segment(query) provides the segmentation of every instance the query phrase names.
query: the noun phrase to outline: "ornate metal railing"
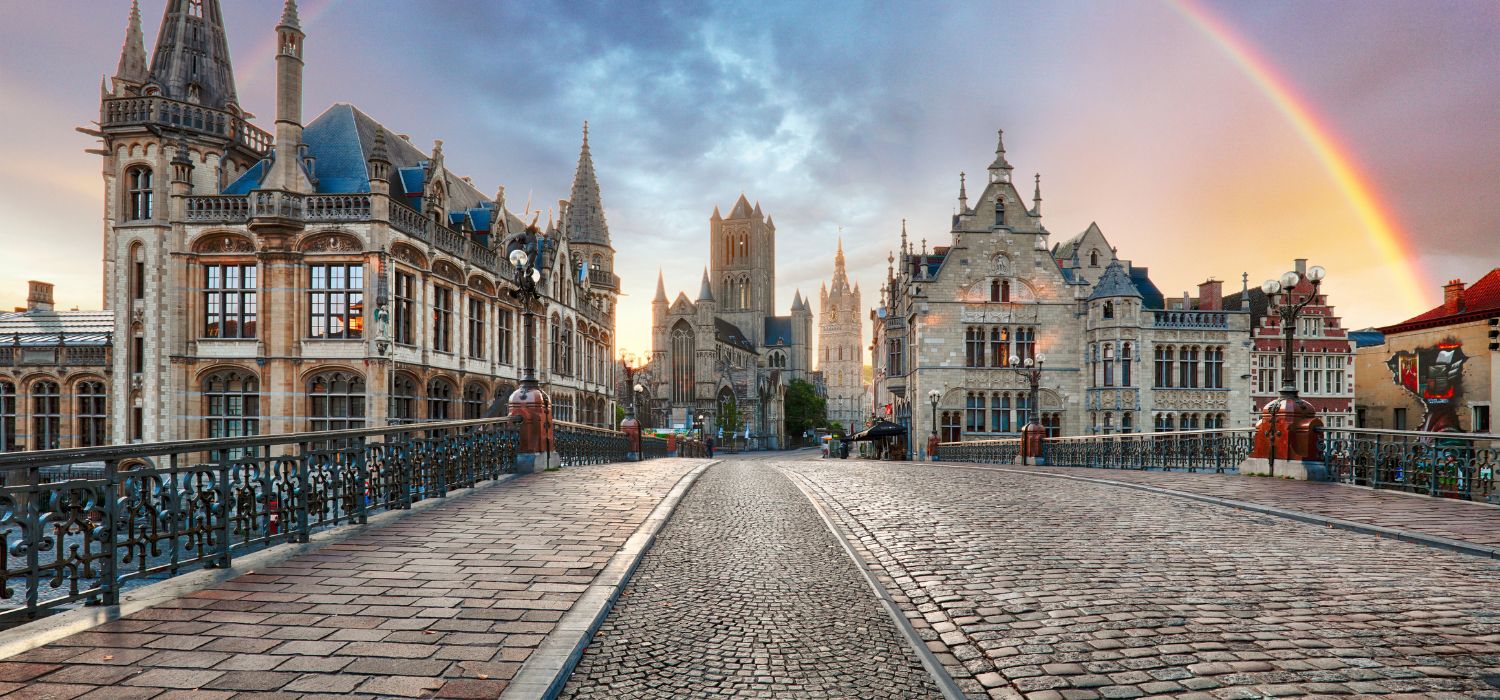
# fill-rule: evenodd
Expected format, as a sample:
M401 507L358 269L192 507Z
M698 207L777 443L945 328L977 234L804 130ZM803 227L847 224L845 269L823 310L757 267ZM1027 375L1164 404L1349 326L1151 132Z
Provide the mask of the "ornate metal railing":
M1153 320L1155 328L1210 329L1228 329L1228 316L1226 312L1218 311L1155 311Z
M106 97L101 104L101 126L157 125L209 134L232 141L262 155L271 149L273 139L271 134L250 124L242 118L233 114L159 96Z
M1324 429L1321 438L1325 461L1333 478L1346 483L1403 491L1432 496L1456 498L1500 504L1500 435L1360 429Z
M554 433L558 452L564 465L569 466L624 461L630 451L629 440L625 433L607 429L561 421L554 421Z
M935 456L942 461L954 461L1005 464L1018 463L1021 439L991 439L960 442L941 443Z
M1052 438L1044 442L1044 460L1050 465L1116 469L1206 471L1221 473L1237 471L1240 463L1249 455L1252 444L1252 431L1247 428L1085 436Z
M35 616L47 610L81 601L115 604L124 585L139 579L169 577L190 568L227 566L235 555L277 544L308 541L310 533L323 527L364 521L371 512L409 508L416 501L444 496L451 490L494 478L514 469L519 419L510 417L312 433L0 454L0 572L0 621ZM47 482L61 472L63 479Z
M597 269L589 269L589 279L591 286L613 290L618 290L620 287L620 279L618 275L607 270Z
M642 436L642 459L649 459L664 458L668 456L668 445L666 440L662 438L651 436Z

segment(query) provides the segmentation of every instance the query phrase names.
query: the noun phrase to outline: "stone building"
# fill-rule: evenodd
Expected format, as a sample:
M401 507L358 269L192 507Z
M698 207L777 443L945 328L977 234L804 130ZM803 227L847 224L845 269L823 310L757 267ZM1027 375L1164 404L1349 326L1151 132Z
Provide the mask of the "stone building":
M773 219L741 195L726 217L715 207L709 223L710 266L704 271L697 298L691 301L683 291L669 301L661 276L652 305L653 328L652 375L656 382L651 392L658 425L692 428L701 414L706 430L716 434L716 427L739 436L749 435L749 447L774 449L787 445L784 403L786 387L794 379L811 380L812 350L812 310L809 302L796 292L788 316L775 316L775 253L776 231Z
M53 284L31 280L27 306L12 312L0 312L0 452L97 446L109 444L112 431L110 424L113 334L114 326L112 315L99 311L57 311L53 304Z
M1500 268L1496 268L1468 286L1456 278L1443 286L1444 303L1408 320L1378 329L1384 334L1384 343L1359 347L1355 352L1356 411L1358 427L1382 429L1493 433L1490 406L1500 391Z
M288 0L276 32L275 135L256 127L238 101L218 0L169 0L149 67L137 11L132 11L118 69L101 101L100 128L105 186L104 256L105 304L125 349L112 357L110 416L120 442L306 431L478 416L492 402L505 400L518 378L525 333L536 339L538 373L560 419L604 425L611 421L615 304L619 285L585 129L573 190L538 246L547 300L536 329L524 329L510 295L513 274L499 243L525 224L506 207L503 187L491 198L445 167L441 140L427 153L350 104L335 104L304 125L302 103L304 36L293 1Z
M944 441L1016 436L1034 414L1051 436L1248 425L1249 314L1222 308L1218 282L1202 284L1198 296L1166 301L1145 270L1119 258L1096 224L1064 244L1052 245L1042 219L1039 175L1028 207L1014 182L1001 138L985 186L971 205L964 174L946 245L911 244L903 223L899 255L893 252L879 307L874 311L874 399L878 415L909 428L911 454L923 453L928 432L936 430ZM1025 361L1041 362L1037 405L1032 406ZM934 408L928 394L935 389L939 398Z
M1319 297L1308 304L1299 315L1294 342L1295 378L1300 397L1312 404L1326 428L1354 427L1356 390L1354 354L1355 344L1324 293L1320 292ZM1282 383L1281 368L1285 352L1284 329L1277 314L1270 312L1268 297L1257 287L1249 287L1247 274L1241 292L1224 297L1224 308L1249 310L1252 325L1251 390L1253 416L1258 416L1265 405L1278 397ZM1294 270L1299 276L1299 283L1288 293L1299 298L1312 293L1312 283L1306 278L1307 262L1304 258L1294 261Z
M825 283L820 290L818 353L818 367L826 387L827 417L852 431L863 427L869 415L867 406L868 394L863 376L864 359L863 350L861 293L857 282L851 287L847 274L841 237L835 257L834 274L830 285Z

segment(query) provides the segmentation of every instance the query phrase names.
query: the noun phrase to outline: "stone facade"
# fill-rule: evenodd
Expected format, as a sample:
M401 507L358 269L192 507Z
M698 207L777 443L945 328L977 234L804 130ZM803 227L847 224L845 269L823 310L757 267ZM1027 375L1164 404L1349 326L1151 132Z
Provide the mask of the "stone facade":
M237 103L218 3L170 1L151 70L145 70L138 15L133 13L118 72L100 107L104 186L105 301L124 349L113 356L111 415L117 442L278 433L470 417L507 398L519 376L526 330L511 296L513 269L504 259L502 241L525 224L506 207L503 188L491 199L445 167L441 140L426 153L349 104L336 104L304 126L301 93L304 41L294 2L288 2L276 32L277 97L275 137L253 126ZM619 288L585 129L572 200L564 200L537 250L547 299L531 335L539 342L535 364L559 419L602 425L611 424L615 302ZM213 68L211 79L185 80L175 67L190 59Z
M109 419L114 325L110 314L99 311L57 311L53 304L53 284L31 280L27 307L0 313L0 452L97 446L109 444L112 432Z
M787 385L794 379L812 381L812 309L798 292L787 316L775 316L775 222L742 195L726 217L716 206L710 219L710 267L705 269L697 299L692 301L682 291L670 302L660 277L653 302L652 401L656 425L694 428L700 415L709 434L732 434L750 447L775 449L786 445L784 400Z
M1166 302L1143 269L1119 258L1096 224L1064 244L1052 246L1042 220L1039 175L1029 208L1013 182L1002 139L988 171L988 182L971 206L964 176L947 246L912 245L903 224L899 254L893 253L879 307L873 312L876 414L909 428L910 454L924 454L927 434L936 430L944 441L1013 437L1034 415L1052 436L1248 426L1249 314L1223 308L1216 293ZM1032 407L1026 361L1041 364L1037 405ZM935 389L938 397L935 408L929 396Z
M864 427L869 416L868 403L869 396L863 375L864 359L863 353L861 293L857 282L851 287L847 274L841 239L835 257L834 275L830 284L825 284L820 290L818 350L818 365L826 387L828 421L836 421L851 432Z

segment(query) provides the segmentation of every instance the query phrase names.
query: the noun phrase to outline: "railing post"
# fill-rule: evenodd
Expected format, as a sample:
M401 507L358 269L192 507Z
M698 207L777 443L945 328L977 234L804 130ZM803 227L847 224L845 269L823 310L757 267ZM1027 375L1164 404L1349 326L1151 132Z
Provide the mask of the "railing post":
M355 482L352 487L355 504L355 516L359 524L366 524L368 520L368 501L370 497L368 486L370 482L368 471L369 460L365 459L368 450L366 438L359 438L359 448L351 451L355 462L351 467L350 472Z
M100 528L100 541L104 556L101 565L101 585L100 602L104 605L119 605L119 588L117 559L116 524L118 516L118 460L107 459L104 468L105 483L102 489L104 520Z
M296 492L293 506L297 533L294 541L305 543L309 541L310 533L310 511L313 493L312 480L312 452L310 443L302 442L297 445L298 453L293 461L293 468L296 472Z
M216 567L221 568L228 568L230 564L230 543L232 535L232 507L230 503L230 449L219 450L216 486L220 536L217 546L217 558Z

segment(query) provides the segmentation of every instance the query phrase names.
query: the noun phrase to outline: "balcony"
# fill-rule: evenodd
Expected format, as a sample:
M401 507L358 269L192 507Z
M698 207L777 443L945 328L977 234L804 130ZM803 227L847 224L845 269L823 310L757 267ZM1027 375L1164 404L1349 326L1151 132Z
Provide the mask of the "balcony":
M1192 329L1225 330L1229 328L1228 320L1229 316L1226 312L1218 311L1154 311L1154 328L1175 329Z
M258 154L266 154L274 144L271 134L252 125L237 115L159 96L105 98L101 106L100 124L104 127L147 125L165 126L175 130L188 130L228 140Z
M589 281L590 285L597 288L601 288L613 291L618 291L620 287L620 279L618 275L606 270L594 269L590 269L589 274Z
M363 194L304 195L281 191L257 191L249 195L214 195L192 196L187 198L187 221L198 223L244 223L253 218L271 217L316 222L349 222L370 220L372 212L370 196Z

